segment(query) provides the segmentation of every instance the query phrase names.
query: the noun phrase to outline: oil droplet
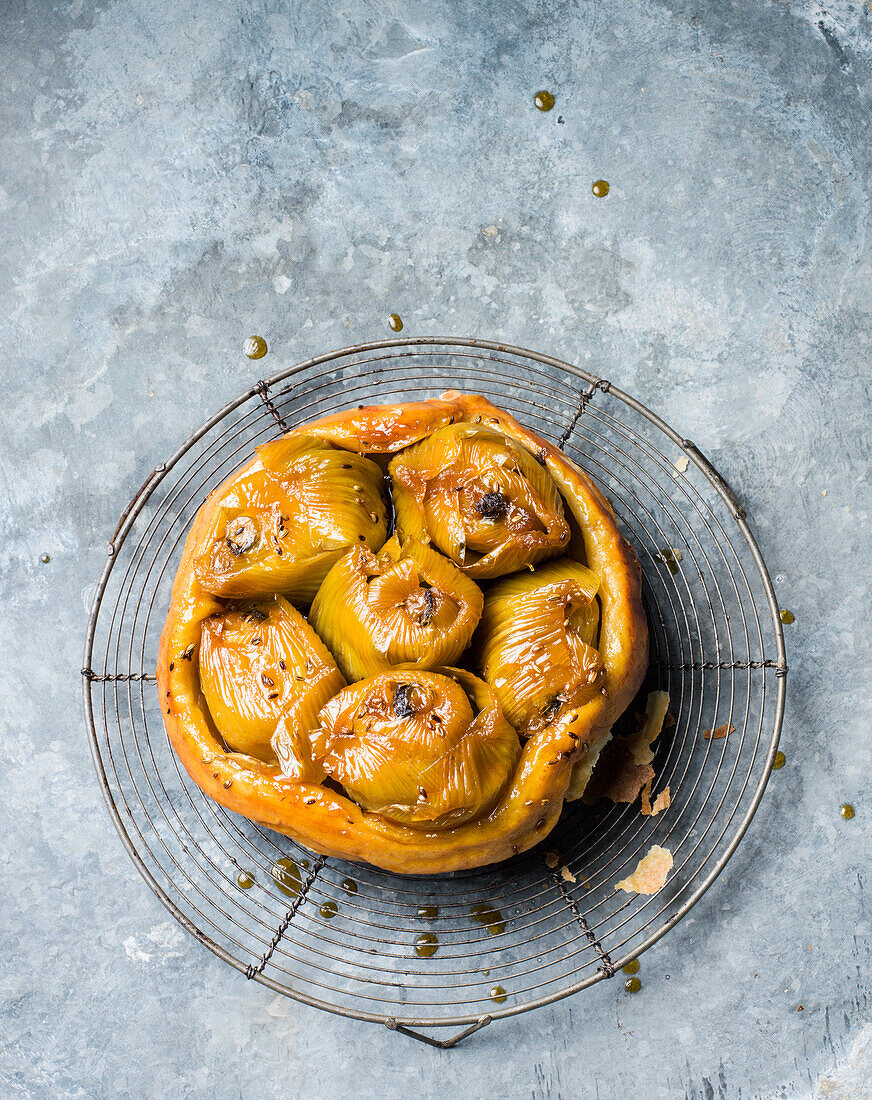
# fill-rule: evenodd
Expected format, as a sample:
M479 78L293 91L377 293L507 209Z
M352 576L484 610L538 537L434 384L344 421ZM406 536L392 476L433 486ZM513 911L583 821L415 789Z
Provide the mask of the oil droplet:
M331 900L326 901L320 906L319 911L322 917L327 920L333 919L339 911L337 903Z
M483 971L483 975L486 976L490 976L490 971L491 970L487 969Z
M608 182L602 179L598 179L592 185L592 194L596 197L606 197L610 190L610 186Z
M637 974L641 966L637 958L627 963L622 969L625 974L632 975Z
M50 563L51 559L50 555L47 553L43 553L40 557L40 562L44 564Z
M238 874L237 883L240 888L244 890L250 889L255 883L254 878L246 872L243 871Z
M630 977L625 984L625 990L629 993L636 993L640 991L642 987L642 983L638 977Z
M271 869L271 874L280 892L289 897L295 897L299 894L301 887L300 871L295 861L289 858L284 858L277 861Z
M775 755L772 766L772 770L779 770L785 766L786 762L786 755L780 750L778 750Z
M492 988L490 992L490 996L493 1001L499 1004L503 1003L506 1000L507 994L505 990L502 986L497 985Z
M247 338L244 343L243 347L243 351L246 356L251 359L256 360L265 356L267 352L267 344L263 337L255 335Z
M356 894L358 891L358 887L355 881L349 878L346 878L342 880L341 886L344 891L349 894Z
M543 90L536 93L534 99L534 103L537 109L543 112L547 112L553 109L555 102L555 98L551 91Z
M850 820L854 818L855 814L855 808L850 804L843 804L840 810L841 816L846 820Z
M305 869L307 869L311 866L308 859L301 859L300 862L300 866Z
M388 324L392 331L397 332L401 331L403 328L403 322L401 318L398 314L394 313L388 317Z
M429 957L433 955L438 948L438 941L436 936L432 933L423 933L416 938L415 945L415 952L420 957Z
M786 609L780 609L780 619L783 624L791 624L795 622L795 617L793 613Z
M438 916L438 907L430 905L425 906L419 906L417 912L418 917L431 922L436 920Z
M489 934L493 936L501 934L505 931L505 921L500 911L489 904L485 903L479 903L471 907L471 919L486 926Z

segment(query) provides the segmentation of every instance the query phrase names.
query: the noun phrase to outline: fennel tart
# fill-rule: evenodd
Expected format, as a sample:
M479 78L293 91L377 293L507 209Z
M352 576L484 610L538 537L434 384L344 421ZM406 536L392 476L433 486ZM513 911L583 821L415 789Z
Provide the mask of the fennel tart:
M636 554L618 531L611 508L596 484L563 453L482 397L450 391L431 401L357 408L308 423L259 448L254 458L209 495L192 521L160 643L157 681L169 741L194 782L218 803L325 855L369 863L399 874L438 873L496 863L532 847L552 831L566 799L580 796L613 725L637 693L648 666L648 639Z

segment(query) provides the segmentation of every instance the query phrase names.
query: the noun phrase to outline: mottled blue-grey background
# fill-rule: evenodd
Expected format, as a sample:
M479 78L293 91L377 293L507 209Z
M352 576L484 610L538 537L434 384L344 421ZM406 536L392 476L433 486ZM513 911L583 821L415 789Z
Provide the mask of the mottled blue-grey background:
M340 3L5 0L0 16L0 348L2 352L2 795L0 799L0 1093L4 1097L695 1097L867 1098L872 1069L869 912L870 420L872 289L872 14L867 0L819 6L809 0L507 2L463 0L346 0ZM745 501L783 603L797 614L789 633L790 695L783 745L788 756L724 879L642 962L643 993L627 997L617 980L536 1013L493 1025L448 1055L377 1028L322 1015L248 983L179 930L139 878L114 832L94 779L81 712L79 666L86 611L116 517L148 471L216 408L260 377L315 352L385 335L394 310L410 335L475 335L524 345L582 363L636 395L708 452ZM250 332L266 336L270 358L255 366L240 354ZM532 108L540 87L558 97L550 115ZM595 200L591 181L609 179L611 195ZM838 815L844 800L858 807L852 823Z

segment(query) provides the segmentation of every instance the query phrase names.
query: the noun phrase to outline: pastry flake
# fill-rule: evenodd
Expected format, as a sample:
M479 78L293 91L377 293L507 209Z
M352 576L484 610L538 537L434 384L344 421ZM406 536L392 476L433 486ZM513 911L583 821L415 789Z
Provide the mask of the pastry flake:
M711 729L704 730L702 735L705 740L716 740L725 739L730 733L735 732L735 728L729 721L719 726Z
M616 803L633 803L646 787L649 793L655 776L651 763L654 758L653 746L661 732L668 712L669 694L664 691L655 691L648 694L645 714L638 716L637 729L629 736L612 738L602 753L584 795L585 802L592 802L605 797Z
M639 862L634 872L626 878L615 884L615 888L632 893L651 895L656 894L664 885L673 866L673 855L669 850L654 844Z

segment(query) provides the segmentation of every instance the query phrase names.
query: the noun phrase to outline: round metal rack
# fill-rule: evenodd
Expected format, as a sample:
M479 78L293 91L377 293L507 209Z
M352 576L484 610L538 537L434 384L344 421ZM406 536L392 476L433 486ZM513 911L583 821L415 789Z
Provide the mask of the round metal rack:
M450 1046L492 1020L540 1007L610 977L674 926L717 878L745 832L765 790L781 727L787 671L781 623L769 575L734 493L695 446L610 382L548 356L483 340L393 339L321 355L259 382L216 414L147 479L118 522L94 599L84 654L84 698L94 763L112 818L129 853L155 894L189 932L247 977L318 1008L386 1025L439 1046ZM154 680L158 640L187 529L208 493L265 442L292 426L342 407L434 397L447 388L483 394L562 448L602 486L641 562L653 651L645 690L667 689L676 723L660 737L655 762L657 790L669 785L673 803L658 817L643 817L636 806L568 804L556 830L537 848L504 864L445 876L407 877L319 856L218 806L190 781L167 742ZM674 869L661 893L648 897L614 890L655 842L673 851ZM270 872L276 861L290 855L302 868L301 891L293 898L279 890ZM436 937L436 953L420 958L414 945L423 932ZM411 1028L464 1028L447 1039L436 1039ZM499 912L484 924L471 911L482 903ZM734 731L720 739L703 736L724 723ZM255 879L249 890L237 884L241 873Z

